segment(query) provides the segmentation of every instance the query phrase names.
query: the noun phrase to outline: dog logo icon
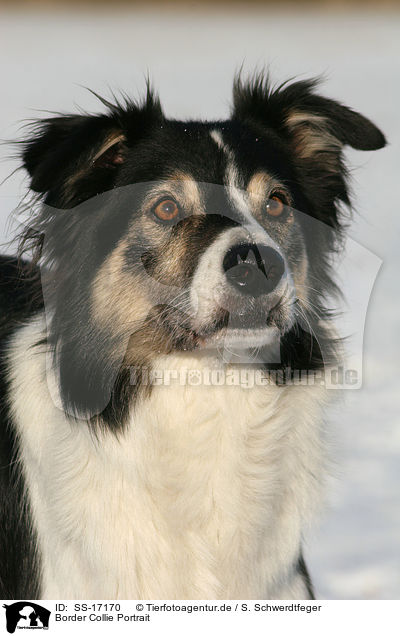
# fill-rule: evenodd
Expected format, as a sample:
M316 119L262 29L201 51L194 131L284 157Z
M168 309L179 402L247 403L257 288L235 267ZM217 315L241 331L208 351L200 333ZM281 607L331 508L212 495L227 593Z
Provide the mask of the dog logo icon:
M16 629L48 629L49 619L51 612L47 609L37 604L30 601L20 601L9 605L5 604L3 606L6 611L6 628L9 633L14 633Z

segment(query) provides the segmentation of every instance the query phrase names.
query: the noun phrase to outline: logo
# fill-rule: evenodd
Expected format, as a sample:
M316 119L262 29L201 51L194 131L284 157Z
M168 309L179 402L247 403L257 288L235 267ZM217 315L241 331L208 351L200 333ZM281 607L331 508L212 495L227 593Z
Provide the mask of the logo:
M49 619L51 612L47 609L37 604L30 601L20 601L9 605L5 604L3 606L6 611L6 628L9 633L14 633L16 629L48 629Z

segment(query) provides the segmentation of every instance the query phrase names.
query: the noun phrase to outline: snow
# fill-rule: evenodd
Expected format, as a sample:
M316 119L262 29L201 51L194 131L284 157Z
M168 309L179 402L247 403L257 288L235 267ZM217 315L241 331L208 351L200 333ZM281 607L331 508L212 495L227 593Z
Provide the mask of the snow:
M354 302L359 344L369 290L382 261L369 304L364 334L363 383L359 390L338 392L341 400L331 413L328 429L332 448L332 475L327 490L327 506L317 526L307 537L307 558L319 597L354 599L399 599L400 585L400 437L395 356L399 302L397 280L400 259L396 186L400 159L399 136L400 91L398 82L400 59L400 12L350 12L303 9L298 5L296 9L277 10L241 9L186 12L183 8L148 10L40 12L1 10L0 15L1 43L0 67L3 86L0 123L0 139L19 139L21 120L38 116L42 110L76 111L77 105L94 111L99 107L94 97L82 87L87 86L107 96L110 88L139 96L144 89L144 77L148 72L161 96L167 114L176 117L224 117L228 113L232 76L243 62L245 72L268 65L276 82L292 77L324 76L323 92L363 112L383 128L390 146L376 153L349 152L357 212L350 229L349 254L339 269L350 309ZM6 237L8 216L26 189L21 172L10 177L0 188L0 236ZM4 147L4 159L0 166L0 180L8 176L17 165L10 155L16 150Z

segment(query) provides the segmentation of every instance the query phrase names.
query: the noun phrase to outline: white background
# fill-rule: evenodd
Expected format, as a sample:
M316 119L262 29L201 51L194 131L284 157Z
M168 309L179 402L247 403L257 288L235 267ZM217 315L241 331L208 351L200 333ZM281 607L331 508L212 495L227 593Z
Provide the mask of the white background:
M364 352L364 382L361 390L343 392L343 400L332 413L329 428L332 434L333 479L327 494L327 506L317 527L307 538L307 558L319 597L353 599L394 599L400 597L400 442L397 359L399 294L398 275L400 261L398 213L400 78L400 14L382 11L375 13L323 12L298 7L279 12L254 9L186 13L182 8L163 10L102 13L99 9L83 12L0 12L0 74L3 90L0 105L0 139L21 139L20 125L24 119L40 116L39 110L77 112L77 105L95 111L99 106L81 84L109 96L108 87L140 97L144 87L144 75L148 72L160 94L167 115L175 117L225 118L228 114L233 73L244 63L245 72L268 64L277 83L292 76L306 77L324 73L323 92L361 111L381 126L391 145L376 153L349 152L357 211L350 232L353 239L384 261L371 298L367 319ZM18 172L0 187L0 240L5 238L7 217L24 190L23 175ZM15 151L4 145L0 181L18 165L8 156ZM344 277L343 283L349 304L357 298L357 288Z

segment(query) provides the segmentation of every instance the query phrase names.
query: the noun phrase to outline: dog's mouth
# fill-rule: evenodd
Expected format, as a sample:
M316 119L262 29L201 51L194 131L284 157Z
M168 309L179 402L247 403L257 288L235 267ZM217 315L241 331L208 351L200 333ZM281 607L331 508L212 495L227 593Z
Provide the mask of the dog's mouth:
M268 345L279 340L279 338L290 326L287 320L282 318L281 311L281 303L279 302L267 312L260 307L250 307L246 310L234 312L221 308L215 311L214 316L205 324L200 327L194 324L193 317L173 307L160 306L157 317L158 329L162 329L169 344L169 349L182 350L209 349L227 346L239 349L246 349Z
M221 309L216 320L205 329L198 337L199 347L203 348L226 347L241 349L246 349L256 347L265 346L279 339L280 331L278 327L276 319L277 313L273 310L266 312L259 308L250 308L246 311L244 310L236 313Z

